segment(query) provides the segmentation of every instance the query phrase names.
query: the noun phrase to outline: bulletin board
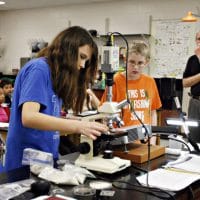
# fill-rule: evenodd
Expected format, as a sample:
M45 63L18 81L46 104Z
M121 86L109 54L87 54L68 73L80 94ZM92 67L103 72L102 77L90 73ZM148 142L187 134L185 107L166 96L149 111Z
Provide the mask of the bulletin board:
M187 22L182 22L179 20L151 20L151 40L150 38L151 53L150 75L156 78L166 77L173 78L182 78L183 74L188 58L193 54L195 46L195 38L197 23L195 22L191 23Z

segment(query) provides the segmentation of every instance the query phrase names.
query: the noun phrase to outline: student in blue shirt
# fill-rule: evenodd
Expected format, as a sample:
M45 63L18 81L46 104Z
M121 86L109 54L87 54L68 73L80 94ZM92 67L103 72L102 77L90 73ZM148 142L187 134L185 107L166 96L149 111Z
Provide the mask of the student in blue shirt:
M106 126L97 122L89 122L60 118L61 108L63 105L66 110L71 109L76 113L81 112L86 98L88 85L93 83L97 70L98 49L90 34L84 29L77 26L73 26L63 31L57 35L51 44L40 51L37 58L30 60L20 71L15 82L10 123L6 143L5 170L10 170L21 167L23 152L24 148L31 148L51 153L56 161L58 158L58 153L59 137L62 132L66 134L82 134L88 136L94 140L104 132L108 130Z

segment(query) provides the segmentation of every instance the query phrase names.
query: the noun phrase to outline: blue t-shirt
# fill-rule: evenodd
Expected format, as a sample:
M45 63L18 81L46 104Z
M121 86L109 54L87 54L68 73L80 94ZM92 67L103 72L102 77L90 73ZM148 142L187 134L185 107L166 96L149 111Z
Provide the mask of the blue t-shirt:
M58 158L59 132L55 131L43 131L31 128L27 128L23 126L21 117L22 113L22 107L23 103L28 102L35 102L39 103L41 107L40 112L48 115L60 117L60 114L62 102L53 91L50 69L48 64L45 58L38 58L30 61L21 69L16 79L15 83L12 106L11 110L11 114L8 133L6 141L6 149L5 166L6 170L14 169L22 166L22 162L23 150L26 148L31 148L51 153L53 154L54 160Z

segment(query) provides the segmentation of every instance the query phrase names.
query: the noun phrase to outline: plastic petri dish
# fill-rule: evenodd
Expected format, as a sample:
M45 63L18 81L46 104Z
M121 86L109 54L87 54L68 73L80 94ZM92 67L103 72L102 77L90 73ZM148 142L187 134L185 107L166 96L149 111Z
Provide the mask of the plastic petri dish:
M88 196L92 196L96 194L96 190L87 185L77 185L79 186L75 186L73 189L73 194L77 196L83 196L81 197Z
M53 190L52 188L51 195L56 196L58 194L62 194L60 195L65 194L65 190L60 188L54 188Z

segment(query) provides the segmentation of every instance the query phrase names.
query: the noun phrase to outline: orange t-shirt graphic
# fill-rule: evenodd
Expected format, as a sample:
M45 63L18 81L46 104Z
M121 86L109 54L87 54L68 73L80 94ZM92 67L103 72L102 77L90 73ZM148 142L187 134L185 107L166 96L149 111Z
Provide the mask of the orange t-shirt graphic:
M128 95L133 108L137 115L141 120L144 124L151 124L151 110L155 110L159 109L162 105L161 102L155 81L152 77L148 76L149 75L142 74L139 79L135 80L128 80ZM126 80L124 75L120 73L117 73L114 77L114 82L112 90L113 94L112 99L115 102L120 102L126 99ZM130 106L126 106L122 111L123 119L125 126L137 125L140 125L140 123L133 112L131 111ZM107 92L106 89L102 97L101 102L102 103L106 100L106 96Z

